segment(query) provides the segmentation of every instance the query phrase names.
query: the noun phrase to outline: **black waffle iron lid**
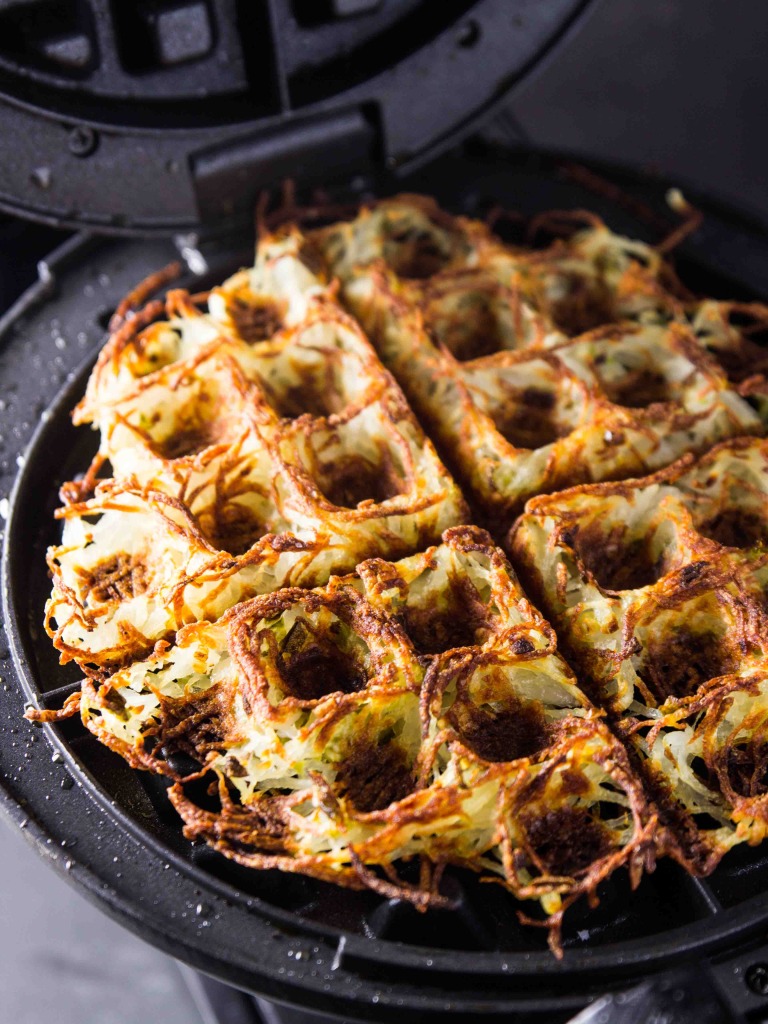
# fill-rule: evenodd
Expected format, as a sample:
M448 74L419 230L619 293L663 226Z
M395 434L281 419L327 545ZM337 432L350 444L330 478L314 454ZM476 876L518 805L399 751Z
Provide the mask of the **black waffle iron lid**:
M0 207L22 217L110 232L169 233L219 228L250 213L257 193L287 177L309 186L354 179L363 183L406 171L471 129L480 116L537 64L588 5L584 0L312 0L0 0Z

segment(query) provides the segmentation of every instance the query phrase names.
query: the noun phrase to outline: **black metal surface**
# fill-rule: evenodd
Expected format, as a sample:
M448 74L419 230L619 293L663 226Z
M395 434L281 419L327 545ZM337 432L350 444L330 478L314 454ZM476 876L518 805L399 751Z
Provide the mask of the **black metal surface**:
M76 683L71 673L61 670L39 624L49 584L43 566L43 547L54 539L53 511L58 483L83 465L94 438L71 427L67 414L80 392L109 314L128 287L172 256L171 244L78 238L67 244L43 272L42 280L0 324L0 378L4 383L0 417L0 493L7 494L20 456L21 468L11 505L3 563L3 603L11 650L0 650L1 698L8 729L0 750L4 811L52 862L104 908L152 943L220 979L266 996L354 1018L475 1020L479 1015L508 1021L565 1020L604 992L625 989L673 966L694 963L740 1021L768 1009L768 998L756 987L754 965L768 961L768 949L760 947L768 928L768 858L762 850L737 849L708 881L693 880L671 863L662 863L633 896L623 875L605 884L597 911L574 907L565 934L566 957L559 963L545 950L543 934L517 924L514 901L498 889L456 874L448 881L459 901L459 912L422 915L400 904L290 876L242 870L206 848L188 844L157 780L132 771L74 722L38 731L20 719L25 696L56 707ZM589 206L606 215L616 229L648 234L628 211L584 191L547 159L493 156L445 160L407 184L435 192L449 207L477 212L496 199L530 212L555 206ZM742 296L768 277L768 238L714 211L704 232L689 243L680 271L693 287ZM201 247L215 278L248 259L248 245L237 240ZM663 187L636 180L632 195L659 210Z
M66 239L67 234L41 225L25 223L13 218L7 218L0 215L0 315L9 308L13 301L28 287L33 284L36 277L36 266L38 259L45 256Z
M197 972L182 967L183 977L205 1024L354 1024L349 1018L319 1014L307 1010L276 1005L258 997L247 994Z
M251 213L258 190L280 181L287 171L309 185L362 176L374 180L413 163L471 128L479 114L506 93L578 19L588 0L364 0L65 0L0 1L0 206L20 216L111 232L162 233L193 230L203 219L213 231Z
M567 44L557 48L553 59L541 62L512 93L493 132L507 143L511 132L531 149L568 152L583 160L621 162L627 167L653 168L658 172L745 210L768 226L768 192L763 171L768 155L768 138L762 128L768 101L768 65L764 58L768 37L765 0L675 2L667 0L594 0L578 32L570 34Z

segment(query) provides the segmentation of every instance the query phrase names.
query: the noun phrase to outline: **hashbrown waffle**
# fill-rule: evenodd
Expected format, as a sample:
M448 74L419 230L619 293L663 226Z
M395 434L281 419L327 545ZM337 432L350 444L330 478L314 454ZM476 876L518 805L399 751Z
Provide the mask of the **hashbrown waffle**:
M586 486L532 500L513 530L510 545L530 590L547 612L594 700L610 711L616 732L626 739L677 839L676 855L689 867L708 872L736 842L761 842L768 822L768 789L765 782L767 632L768 538L768 441L742 438L719 445L695 463L691 458L650 477L623 483Z
M553 632L524 597L508 564L489 536L473 526L446 530L442 545L396 563L377 559L361 563L354 577L332 577L327 586L315 590L285 589L240 604L216 623L185 626L174 647L120 671L101 686L85 683L80 708L86 726L131 763L172 777L171 798L190 838L201 838L246 866L279 868L412 899L418 904L441 904L432 882L415 889L395 871L399 862L421 855L434 864L464 866L502 881L519 899L540 901L555 930L566 907L622 863L636 876L651 856L655 818L625 754L558 655ZM180 779L172 766L174 753L199 755L208 751L207 768L218 780L216 806L194 794L194 779ZM454 618L465 613L466 631L452 637ZM382 877L372 873L371 864L386 868Z
M392 378L381 365L362 332L286 245L265 254L244 285L242 273L216 292L215 313L203 314L188 296L173 292L166 303L171 319L144 325L139 315L119 326L101 355L74 418L100 429L101 447L83 484L63 487L70 500L59 513L65 524L62 542L48 554L54 587L46 616L55 623L54 642L66 660L75 659L83 668L109 671L171 636L184 623L219 616L236 601L286 585L313 586L375 554L408 554L439 538L444 529L467 518L461 493L440 462ZM271 338L253 341L232 330L230 306L240 310L244 291L259 308L281 308L285 318ZM104 463L112 466L112 478L97 477ZM303 410L296 405L299 388L305 397Z
M306 232L291 223L260 239L255 264L202 296L176 290L138 310L162 274L122 303L74 418L100 431L100 450L83 480L63 485L63 540L48 551L53 587L45 622L63 661L75 660L86 675L78 703L85 726L135 767L166 775L186 832L250 867L276 867L427 906L441 905L440 876L449 863L499 881L548 926L555 953L566 907L625 865L633 886L658 856L672 855L693 872L704 873L736 842L761 840L765 830L764 742L768 709L764 646L768 562L764 564L768 398L763 350L755 339L768 320L761 305L695 299L680 284L660 249L616 235L591 214L549 215L533 227L564 234L542 248L506 245L485 224L450 215L425 197L403 196L376 204L351 220ZM502 541L528 501L507 545L527 587L553 624L532 606L500 548L472 517ZM61 712L30 712L41 721L75 712L76 698Z
M765 433L765 420L747 399L763 389L762 379L733 382L718 355L737 378L751 342L730 323L727 303L693 304L688 317L683 299L663 289L670 272L652 248L615 236L599 222L543 251L517 251L499 245L477 227L401 197L363 214L353 224L320 229L313 241L325 255L330 274L340 276L344 296L456 474L478 514L498 533L521 510L528 498L579 483L633 477L669 464L686 452L702 452L726 437ZM388 222L396 237L419 239L433 263L416 267L411 247L406 257L367 241L372 221Z

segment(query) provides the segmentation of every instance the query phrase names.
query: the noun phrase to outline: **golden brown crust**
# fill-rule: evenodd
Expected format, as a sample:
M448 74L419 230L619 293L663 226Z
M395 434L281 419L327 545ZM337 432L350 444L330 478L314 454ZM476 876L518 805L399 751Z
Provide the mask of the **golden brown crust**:
M57 721L79 711L88 729L135 768L165 775L186 833L250 868L276 868L408 900L420 909L448 904L439 887L445 865L459 865L503 885L521 901L539 901L557 956L564 912L621 866L634 886L658 856L672 856L692 872L707 873L735 841L760 842L768 826L768 682L763 670L768 586L767 448L762 436L768 408L767 363L753 337L768 323L764 307L697 299L686 291L662 256L680 233L654 248L616 235L588 211L548 214L531 223L532 236L555 236L542 248L504 246L485 225L448 214L427 197L403 195L307 234L290 224L261 240L255 265L202 295L172 290L162 302L151 296L178 271L170 267L144 282L120 306L75 418L101 430L101 448L83 480L63 485L63 541L47 555L54 585L45 624L63 661L77 660L87 679L60 711L28 711L32 721ZM476 525L430 438L466 488L469 505L507 546L554 628L531 603L493 537ZM418 859L419 881L403 869Z

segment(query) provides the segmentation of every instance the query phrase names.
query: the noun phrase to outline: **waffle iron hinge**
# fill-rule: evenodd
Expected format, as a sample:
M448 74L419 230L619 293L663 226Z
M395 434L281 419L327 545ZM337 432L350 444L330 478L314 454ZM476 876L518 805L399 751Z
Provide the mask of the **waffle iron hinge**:
M746 946L742 946L735 952L729 951L720 955L713 955L708 966L708 973L715 989L730 1012L732 1021L768 1022L768 945L764 932Z
M364 175L374 168L378 146L378 133L371 110L358 108L279 126L265 133L260 131L193 154L190 159L192 175L200 221L207 223L253 208L260 192L290 178L304 185L323 185L342 176Z
M625 991L609 994L598 999L570 1020L569 1024L643 1024L649 1021L662 1021L666 1024L759 1024L768 1020L768 943L755 940L748 945L740 947L738 951L704 958L688 966L675 968Z

